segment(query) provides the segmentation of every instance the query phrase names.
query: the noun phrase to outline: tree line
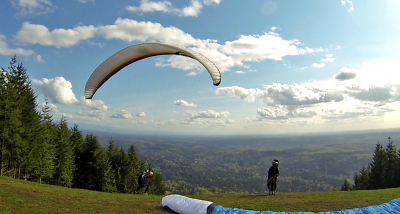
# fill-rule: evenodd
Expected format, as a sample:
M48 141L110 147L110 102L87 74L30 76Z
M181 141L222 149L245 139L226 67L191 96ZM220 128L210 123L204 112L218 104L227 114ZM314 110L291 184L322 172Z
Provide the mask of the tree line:
M353 182L350 181L350 179L346 179L341 187L341 191L358 190L371 190L391 188L395 188L400 187L400 148L398 151L391 138L388 138L388 143L385 147L378 141L375 147L372 160L358 172L353 176Z
M64 115L59 121L54 121L51 108L47 98L41 108L36 101L36 96L26 71L21 62L17 64L16 55L11 60L8 70L0 68L0 127L1 131L0 148L0 175L29 181L66 187L108 192L129 193L134 193L137 187L137 178L140 173L151 167L138 157L135 146L131 145L126 151L117 147L111 138L107 147L102 147L98 139L94 134L88 133L84 136L76 124L70 128ZM163 179L160 173L154 172L154 176L149 181L149 194L165 194Z

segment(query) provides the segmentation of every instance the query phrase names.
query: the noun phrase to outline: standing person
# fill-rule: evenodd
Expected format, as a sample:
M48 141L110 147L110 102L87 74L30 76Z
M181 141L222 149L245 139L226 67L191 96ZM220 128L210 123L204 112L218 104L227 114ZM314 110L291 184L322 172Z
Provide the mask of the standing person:
M147 194L147 192L149 188L148 181L148 179L152 177L153 176L153 172L149 170L145 170L143 173L139 174L138 179L138 187L136 191L135 192L136 195L140 189L144 187L146 187L145 192L146 196Z
M276 159L274 159L272 163L272 166L269 168L268 175L267 185L269 190L269 195L275 195L276 188L277 184L277 178L279 175L279 161Z

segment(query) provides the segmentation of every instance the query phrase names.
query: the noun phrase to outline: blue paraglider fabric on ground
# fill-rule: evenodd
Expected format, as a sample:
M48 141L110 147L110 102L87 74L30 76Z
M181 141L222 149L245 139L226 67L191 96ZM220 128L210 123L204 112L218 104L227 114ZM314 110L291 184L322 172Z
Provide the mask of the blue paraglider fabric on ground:
M216 204L210 201L206 201L187 197L179 195L169 195L162 198L162 203L163 207L176 213L181 214L247 214L400 214L400 198L391 201L386 203L366 207L335 211L323 212L285 212L263 211L258 211L248 210L233 208L227 208Z
M312 212L284 212L262 211L256 211L248 210L233 208L227 208L220 206L216 206L213 210L212 214L400 214L400 197L387 203L361 208L357 208L339 211L321 212L316 213Z

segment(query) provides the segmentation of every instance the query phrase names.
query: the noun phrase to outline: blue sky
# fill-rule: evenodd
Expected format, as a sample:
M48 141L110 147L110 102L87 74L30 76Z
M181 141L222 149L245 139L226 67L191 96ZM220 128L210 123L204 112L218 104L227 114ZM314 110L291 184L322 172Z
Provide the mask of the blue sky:
M399 57L400 15L396 10L400 5L398 0L378 1L342 0L264 1L192 0L170 1L145 0L137 1L74 0L66 1L42 0L6 0L0 2L0 65L5 69L14 53L27 69L41 105L48 96L56 120L64 114L70 123L75 123L84 128L126 132L168 133L265 134L299 133L389 128L398 127L400 92ZM99 89L91 101L83 99L86 81L97 66L111 55L126 47L145 42L162 42L190 48L206 56L220 68L223 80L219 86L213 86L211 78L207 72L197 61L184 57L158 56L145 59L129 65L116 74Z

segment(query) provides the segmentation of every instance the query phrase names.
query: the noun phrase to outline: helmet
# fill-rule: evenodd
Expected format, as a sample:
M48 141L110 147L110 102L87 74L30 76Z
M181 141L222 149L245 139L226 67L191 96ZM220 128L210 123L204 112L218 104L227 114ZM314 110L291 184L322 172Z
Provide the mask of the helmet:
M276 159L274 159L272 163L272 165L277 166L279 165L279 161Z
M154 176L153 175L153 172L150 171L149 176L150 177Z

